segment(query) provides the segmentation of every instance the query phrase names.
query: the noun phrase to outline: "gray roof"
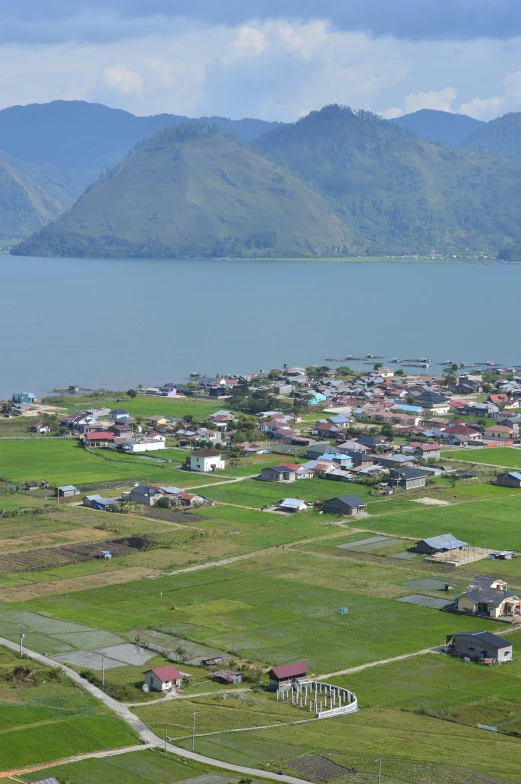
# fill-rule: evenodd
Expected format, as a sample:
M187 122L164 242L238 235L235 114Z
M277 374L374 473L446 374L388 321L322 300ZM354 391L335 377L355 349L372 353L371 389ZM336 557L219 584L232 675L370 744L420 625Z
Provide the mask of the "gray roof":
M77 488L73 485L67 485L65 486L60 486L56 489L63 491L76 490Z
M481 641L482 642L500 648L504 648L512 645L511 642L490 632L459 632L452 635L455 638L462 636L470 636L476 638L477 642Z
M480 575L475 577L465 590L463 594L468 596L474 603L481 602L498 606L507 599L515 595L511 592L491 587L497 578Z
M292 498L288 498L286 499L285 499L280 502L280 506L284 506L292 508L299 508L302 503L305 503L301 500Z
M351 507L358 507L363 505L367 505L367 502L363 500L355 495L348 495L344 496L341 496L334 499L329 500L337 500Z
M465 542L456 538L450 534L446 534L421 540L434 549L448 549L446 550L456 549L463 546L468 546L468 543Z
M395 470L395 474L398 474L401 478L406 480L424 478L425 474L422 471L415 468L404 468Z
M295 473L295 470L287 466L277 465L279 466L275 466L265 467L261 469L261 473L266 470L278 472L276 473L288 473L290 472Z

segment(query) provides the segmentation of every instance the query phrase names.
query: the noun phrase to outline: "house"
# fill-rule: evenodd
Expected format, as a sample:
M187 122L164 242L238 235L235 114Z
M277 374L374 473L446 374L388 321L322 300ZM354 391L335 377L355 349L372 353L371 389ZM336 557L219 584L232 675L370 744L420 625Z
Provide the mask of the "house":
M85 496L82 501L83 506L94 509L101 510L105 510L109 507L113 506L116 502L116 500L112 498L103 498L98 495L92 495L88 496Z
M128 497L130 501L148 506L152 506L165 494L161 487L141 485L132 489Z
M144 677L144 683L148 686L150 690L163 692L173 689L180 689L182 684L183 676L172 664L164 667L154 668L145 672Z
M31 491L33 491L39 489L39 483L36 481L27 481L25 484L25 489Z
M444 429L441 435L444 440L449 440L452 436L460 438L463 437L465 441L480 441L481 435L479 431L461 422L455 421Z
M191 470L203 472L209 472L225 469L225 461L221 458L221 452L209 450L201 450L197 452L190 454L190 466Z
M108 430L113 433L115 437L120 437L131 438L133 434L133 429L131 425L127 424L114 424L109 427Z
M142 452L157 451L165 448L166 441L164 437L160 439L145 436L137 439L126 439L121 445L121 449L124 451L132 454Z
M36 398L34 394L30 392L14 392L12 398L12 402L16 404L24 405L31 404L35 402Z
M520 614L521 599L511 591L508 591L507 583L499 579L489 576L477 575L457 599L457 607L460 612L469 612L475 614L484 614L493 618L499 618L503 616L512 616Z
M499 663L511 661L512 657L513 647L511 642L501 637L490 632L461 632L447 636L447 649L457 655L476 660L491 660Z
M333 498L325 501L322 508L325 513L355 516L367 513L367 503L355 495L347 495Z
M280 465L276 466L264 468L260 472L258 479L263 481L288 482L296 481L297 477L296 470L287 466Z
M426 477L423 472L415 468L404 467L399 469L391 469L390 474L390 478L387 480L389 484L400 487L407 490L424 487L426 483Z
M166 425L168 420L165 416L150 416L145 419L147 425L155 428L159 426Z
M212 672L212 677L222 682L236 685L242 682L242 673L238 671L234 671L227 669L220 670Z
M83 444L85 448L108 448L114 439L114 434L110 432L98 431L86 433L83 437Z
M308 447L306 451L306 457L310 459L317 459L321 457L326 452L335 454L339 454L343 451L336 447L331 446L328 442L319 442Z
M305 511L308 507L307 502L297 499L291 498L287 498L279 501L278 507L281 511L290 512L298 512Z
M316 391L310 390L308 399L307 401L309 405L318 405L326 401L327 399L326 395Z
M507 473L498 475L494 484L505 487L521 488L521 473L517 472L511 472Z
M492 394L488 397L488 401L499 407L501 409L505 408L509 404L510 400L508 394Z
M51 428L47 425L44 424L42 420L37 420L32 423L30 428L32 432L36 432L41 433L41 434L50 432Z
M518 428L515 429L504 424L497 424L486 428L484 432L485 437L489 438L498 439L510 439L518 434Z
M71 485L65 486L60 486L56 488L56 493L57 497L64 497L62 498L72 497L80 494L80 492L75 486Z
M298 662L300 663L290 664L272 668L268 673L269 679L269 688L272 690L278 690L282 687L289 686L294 683L298 682L306 677L310 671L305 662Z
M369 436L364 436L356 439L357 448L363 447L362 452L366 449L374 450L386 446L386 442L381 439Z
M441 446L438 444L431 444L415 442L411 442L410 446L413 448L413 453L418 457L425 459L432 459L439 460L441 455Z
M373 458L361 451L355 450L347 450L347 454L351 459L353 467L358 468L365 468L371 466L376 461Z
M415 544L415 549L416 551L423 554L430 555L457 550L461 550L469 544L456 538L450 534L446 534L421 540Z
M129 412L125 409L119 409L111 410L109 416L112 421L117 424L129 424L133 421L131 417Z

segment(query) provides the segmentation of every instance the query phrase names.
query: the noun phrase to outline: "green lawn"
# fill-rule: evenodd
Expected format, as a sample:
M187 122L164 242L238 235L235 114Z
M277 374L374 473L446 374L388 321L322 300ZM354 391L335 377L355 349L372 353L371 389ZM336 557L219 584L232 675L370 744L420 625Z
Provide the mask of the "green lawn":
M445 451L440 454L444 458L469 462L490 464L510 468L521 468L521 448L509 447L493 447L481 449L459 449L451 451Z
M133 732L95 699L80 689L66 678L53 678L48 669L30 660L24 660L23 664L32 673L20 681L8 681L4 678L21 662L13 651L0 647L0 737L0 762L2 770L58 759L70 755L131 745L137 741Z
M214 401L208 398L185 397L179 398L172 398L151 395L139 394L135 399L126 398L122 400L109 399L94 399L90 402L84 402L76 405L72 396L70 408L75 414L77 410L81 411L92 406L102 406L106 405L112 408L125 408L134 416L140 415L144 417L160 415L175 417L183 417L191 414L195 420L206 419L218 410L230 410L225 401Z
M123 754L102 759L90 759L49 768L39 774L47 778L54 777L61 782L74 782L74 784L142 784L171 784L204 775L209 771L208 767L195 762L188 762L183 759L163 754L157 750L146 750ZM19 777L20 781L33 782L38 774L30 773Z
M345 484L323 479L300 480L290 483L267 482L253 479L249 479L241 482L228 485L221 485L212 490L211 495L213 499L222 502L260 508L266 504L276 503L279 499L291 497L313 502L317 500L324 500L348 493L360 491L361 497L368 496L367 488L350 484L347 490Z

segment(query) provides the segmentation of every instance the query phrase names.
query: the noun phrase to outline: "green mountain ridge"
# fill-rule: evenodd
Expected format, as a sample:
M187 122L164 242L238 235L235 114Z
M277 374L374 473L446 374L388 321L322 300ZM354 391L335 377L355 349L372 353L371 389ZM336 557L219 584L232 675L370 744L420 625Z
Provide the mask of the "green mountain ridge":
M92 185L71 209L15 249L16 255L113 256L151 256L162 257L187 256L320 256L345 252L353 247L349 233L322 197L314 193L300 181L277 167L265 158L255 154L238 141L198 124L163 130L137 147L136 151Z
M347 107L332 105L270 132L259 138L255 144L257 150L307 183L314 191L322 194L351 233L357 246L363 246L368 254L403 254L432 250L450 253L467 249L492 253L521 237L518 220L520 206L521 166L500 159L420 141L379 117L367 112L354 112Z
M47 181L46 174L38 167L32 166L25 161L18 161L0 150L0 239L17 239L36 231L58 215L67 203L67 196L59 180L53 185Z

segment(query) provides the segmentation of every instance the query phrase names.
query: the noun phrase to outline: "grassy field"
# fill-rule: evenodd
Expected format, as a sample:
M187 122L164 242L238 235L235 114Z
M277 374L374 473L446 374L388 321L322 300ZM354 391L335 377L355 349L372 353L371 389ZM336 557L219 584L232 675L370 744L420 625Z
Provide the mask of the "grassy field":
M76 404L72 396L69 408L74 414L92 406L102 406L106 405L112 408L124 408L130 412L132 416L152 416L161 415L173 417L183 417L187 415L193 416L195 420L206 419L218 410L227 409L226 401L214 401L208 398L187 397L173 398L152 395L138 394L137 398L111 399L92 399L91 403L82 401L80 404Z
M204 775L211 771L208 767L196 762L188 762L182 759L153 750L144 750L100 759L90 759L48 768L38 774L45 778L54 777L61 782L74 782L74 784L143 784L171 784ZM17 777L19 781L33 782L37 774L31 773ZM230 779L223 779L223 784Z
M441 452L441 456L445 458L469 462L490 464L510 468L521 468L521 449L513 447L492 447L483 449L461 449Z
M212 490L212 498L220 502L255 507L261 507L266 504L276 503L280 499L289 497L298 498L307 501L325 500L347 492L343 483L341 488L338 483L323 479L301 480L291 483L266 482L254 479L251 479L228 485L221 485ZM367 488L360 486L361 495ZM358 492L358 486L354 489Z
M137 742L133 732L95 699L84 692L66 678L54 675L52 671L30 660L21 660L14 652L2 647L0 653L0 765L3 770L9 770L18 766L35 764L75 754L120 747ZM22 665L30 672L9 680L15 667Z
M302 569L300 577L287 578L271 575L270 568L274 553L259 559L256 568L248 569L249 560L240 565L216 568L84 591L36 599L28 605L11 603L8 609L20 611L31 609L68 621L74 621L120 634L139 628L157 628L226 651L270 664L279 664L304 659L315 673L329 672L443 643L448 632L473 628L494 630L496 623L462 617L455 618L439 611L334 587L321 587L316 579L310 584L306 568ZM327 579L330 568L329 559L316 559L312 568ZM339 615L339 607L349 607L348 617Z

